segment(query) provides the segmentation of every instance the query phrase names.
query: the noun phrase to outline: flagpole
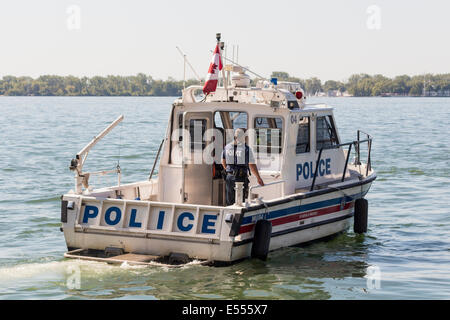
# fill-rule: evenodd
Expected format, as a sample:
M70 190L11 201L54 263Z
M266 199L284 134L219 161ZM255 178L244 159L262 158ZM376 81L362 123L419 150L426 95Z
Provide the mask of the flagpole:
M225 74L225 69L223 66L222 70L222 74L223 80L222 80L224 88L226 92L227 100L228 102L228 87L226 81L227 80ZM224 42L220 42L221 37L221 33L217 33L216 36L218 46L219 50L220 59L222 60L222 50L221 46L223 43Z

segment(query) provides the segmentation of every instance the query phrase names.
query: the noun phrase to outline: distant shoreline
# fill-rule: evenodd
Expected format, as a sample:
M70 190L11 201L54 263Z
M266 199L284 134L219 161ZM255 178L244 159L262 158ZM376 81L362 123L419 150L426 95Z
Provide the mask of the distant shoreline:
M112 98L177 98L181 95L176 95L172 96L168 95L162 96L157 96L143 95L139 96L121 95L123 96L118 95L112 96L98 95L94 96L80 95L46 95L48 96L40 95L0 95L1 98L15 98L13 97L21 98L25 97L36 98L51 98L49 97L60 98L64 97L67 98ZM344 98L394 98L398 99L407 98L450 98L450 96L306 96L307 99L316 98L337 98L335 99Z
M130 96L160 97L171 96L181 96L183 87L202 84L199 80L191 79L184 81L171 78L164 80L157 80L148 75L141 73L131 76L103 76L85 77L44 75L37 78L27 77L3 76L0 80L0 96L103 96L110 97L119 96L123 97ZM315 77L304 79L293 77L282 71L274 71L269 78L276 78L278 82L285 81L299 83L307 96L330 97L450 97L450 73L442 74L430 74L411 76L405 75L397 76L391 79L381 75L356 74L351 76L345 81L328 80L324 82ZM252 87L257 84L258 79L251 79Z

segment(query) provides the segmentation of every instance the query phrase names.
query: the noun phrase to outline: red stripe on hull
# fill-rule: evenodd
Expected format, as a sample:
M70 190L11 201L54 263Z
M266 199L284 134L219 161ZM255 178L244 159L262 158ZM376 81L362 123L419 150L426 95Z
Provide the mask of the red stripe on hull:
M272 226L275 226L288 223L306 219L319 216L333 213L337 212L351 208L354 206L354 202L346 203L342 210L340 205L338 205L321 209L308 211L301 213L290 215L286 217L282 217L271 220ZM255 224L251 224L240 227L239 235L240 234L249 232L253 230Z

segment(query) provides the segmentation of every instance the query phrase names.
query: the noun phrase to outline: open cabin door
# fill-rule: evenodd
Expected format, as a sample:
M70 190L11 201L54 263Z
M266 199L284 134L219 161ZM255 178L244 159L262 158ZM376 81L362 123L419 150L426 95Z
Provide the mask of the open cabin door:
M189 136L183 138L183 175L184 203L210 205L212 204L212 164L205 162L203 155L205 150L211 142L211 139L204 133L213 128L213 112L185 112L183 115L183 124L184 134Z

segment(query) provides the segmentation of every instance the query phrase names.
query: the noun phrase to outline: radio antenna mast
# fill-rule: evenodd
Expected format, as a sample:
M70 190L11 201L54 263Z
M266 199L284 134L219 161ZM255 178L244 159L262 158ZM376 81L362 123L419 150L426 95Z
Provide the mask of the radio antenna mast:
M184 84L185 86L186 76L186 64L187 64L195 75L199 82L202 83L202 81L201 79L190 63L187 59L186 53L185 55L177 45L176 47L177 49L183 58L184 62Z
M259 78L265 80L270 80L266 78L250 70L250 69L243 66L239 64L231 59L225 58L227 57L222 56L223 59L229 62L230 62L235 65L240 67L245 70L253 74ZM210 52L213 52L211 49Z

